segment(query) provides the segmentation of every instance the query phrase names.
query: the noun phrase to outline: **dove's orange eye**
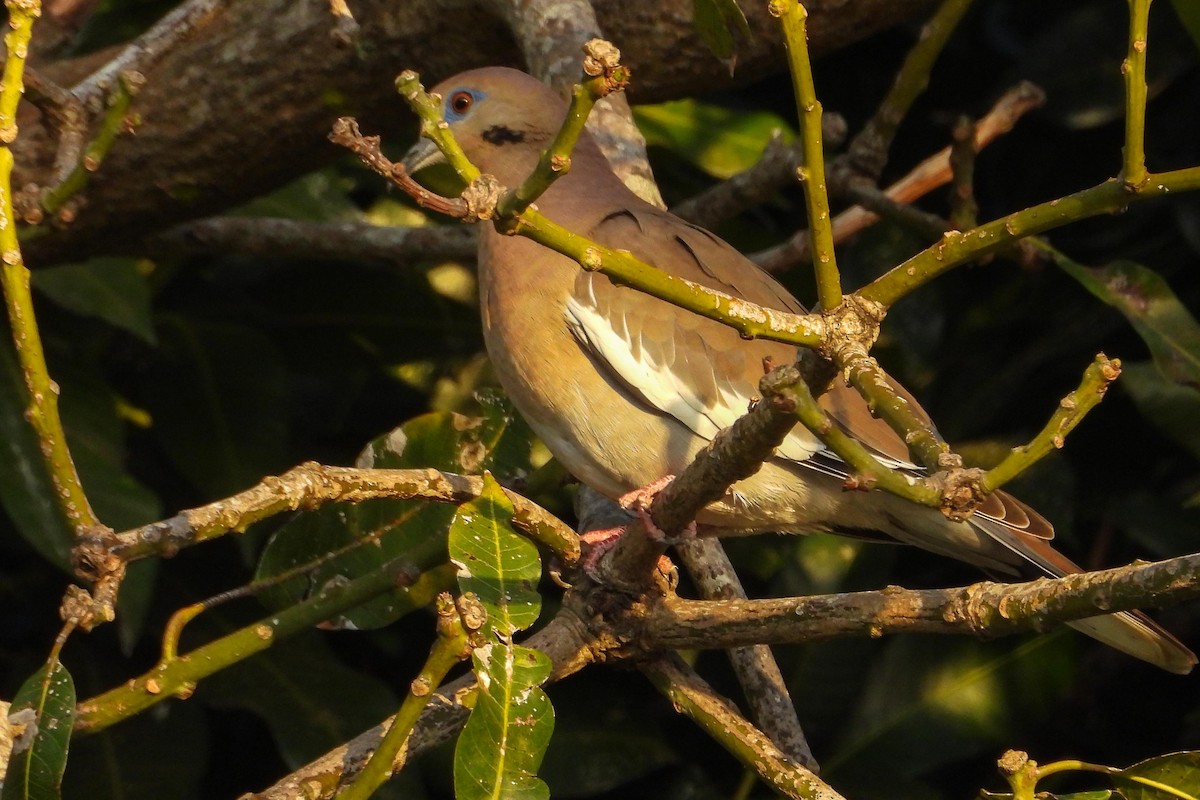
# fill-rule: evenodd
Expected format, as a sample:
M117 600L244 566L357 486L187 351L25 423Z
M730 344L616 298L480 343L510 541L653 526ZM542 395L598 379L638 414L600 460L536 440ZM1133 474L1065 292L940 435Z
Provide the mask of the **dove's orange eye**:
M470 108L473 102L473 97L468 91L458 91L451 96L450 101L450 107L456 114L463 114Z

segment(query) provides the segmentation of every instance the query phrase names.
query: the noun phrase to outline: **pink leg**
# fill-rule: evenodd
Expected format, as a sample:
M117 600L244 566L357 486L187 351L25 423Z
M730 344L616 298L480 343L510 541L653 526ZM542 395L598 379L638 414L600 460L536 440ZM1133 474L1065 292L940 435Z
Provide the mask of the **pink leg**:
M657 527L650 518L649 509L655 497L675 478L672 474L624 495L616 501L621 507L638 515L652 540L665 544L692 539L697 535L696 524L692 522L673 540ZM596 577L596 569L602 556L614 547L628 527L627 525L589 531L581 535L581 541L589 547L581 563L582 567L587 574ZM668 575L675 568L664 555L659 564L659 570Z

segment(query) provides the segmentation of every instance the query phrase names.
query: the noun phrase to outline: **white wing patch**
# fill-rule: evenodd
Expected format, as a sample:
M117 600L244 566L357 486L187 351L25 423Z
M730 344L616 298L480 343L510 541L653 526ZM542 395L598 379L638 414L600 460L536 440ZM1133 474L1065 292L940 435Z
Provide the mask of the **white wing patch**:
M677 342L675 337L643 343L641 335L632 336L622 314L615 320L598 312L590 281L586 281L589 294L585 301L573 295L566 305L568 326L578 341L603 363L620 382L650 406L677 419L695 434L711 441L720 430L731 425L746 412L750 404L752 386L738 386L728 379L713 374L706 347L699 336L692 342ZM781 457L800 463L807 461L813 454L825 450L824 446L803 428L797 428L776 451ZM696 380L707 380L713 384L718 402L705 402L696 385Z

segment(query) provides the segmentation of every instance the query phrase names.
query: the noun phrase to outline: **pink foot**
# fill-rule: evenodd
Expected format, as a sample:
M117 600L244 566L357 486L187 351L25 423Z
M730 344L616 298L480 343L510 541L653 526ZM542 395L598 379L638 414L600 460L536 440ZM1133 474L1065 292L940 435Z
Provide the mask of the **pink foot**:
M691 523L676 537L669 537L651 521L649 509L655 498L675 477L668 476L624 495L616 501L621 507L637 515L641 520L651 540L666 545L695 538L697 534L695 522ZM595 579L599 579L599 564L604 555L616 545L629 526L619 526L594 530L582 534L581 540L588 548L581 562L584 572ZM675 574L675 567L665 555L659 559L658 570L668 576Z
M675 479L675 475L668 475L647 485L634 490L620 497L617 502L621 507L638 515L652 539L669 544L694 539L697 535L697 527L695 521L691 522L674 538L668 536L654 524L650 517L649 510L655 498Z

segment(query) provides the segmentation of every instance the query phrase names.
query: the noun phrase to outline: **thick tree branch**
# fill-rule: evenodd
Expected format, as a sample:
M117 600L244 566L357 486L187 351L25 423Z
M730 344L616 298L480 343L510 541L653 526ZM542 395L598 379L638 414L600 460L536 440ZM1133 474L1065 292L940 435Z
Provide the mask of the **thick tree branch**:
M520 65L522 60L487 1L445 4L436 0L360 0L353 8L358 28L353 46L339 46L331 37L337 24L326 3L296 3L291 0L227 0L223 11L175 38L160 30L171 46L147 61L147 84L133 108L145 120L135 137L120 137L84 195L87 202L68 229L55 230L28 245L26 258L34 265L128 249L129 242L186 220L211 215L275 188L339 155L322 140L334 116L357 112L369 126L395 132L411 130L411 121L394 95L391 80L402 66L413 66L434 81L463 69L493 63ZM599 0L595 5L601 26L626 51L626 60L638 73L637 101L649 101L731 84L725 66L705 52L692 29L690 0L658 0L632 7L618 0ZM927 0L855 0L813 15L813 45L819 52L852 41L923 9ZM763 4L746 4L755 36L740 56L737 80L744 82L782 68L778 39ZM18 184L48 185L57 145L45 127L48 121L31 116L16 159L23 171ZM107 74L123 57L96 68L96 58L34 66L67 87L88 73ZM672 58L661 58L661 42L674 42Z
M1059 624L1104 613L1177 604L1200 597L1200 553L1153 563L1137 563L1124 567L1017 584L982 582L958 589L910 590L893 586L882 590L822 596L715 602L671 598L654 608L646 621L645 644L650 649L724 648L759 643L805 643L846 636L879 636L898 633L963 634L989 638L1023 632L1047 630Z

